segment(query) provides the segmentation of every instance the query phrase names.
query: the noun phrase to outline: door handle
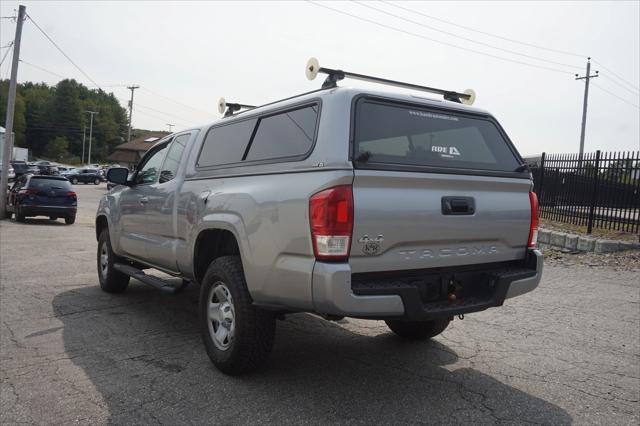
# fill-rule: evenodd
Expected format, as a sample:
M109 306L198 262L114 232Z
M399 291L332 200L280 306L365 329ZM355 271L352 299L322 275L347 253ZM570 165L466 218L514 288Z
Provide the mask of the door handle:
M141 197L139 200L140 203L143 204L147 204L149 200L148 199L147 197Z
M442 197L441 205L442 207L442 215L470 215L474 214L475 210L475 201L473 197Z

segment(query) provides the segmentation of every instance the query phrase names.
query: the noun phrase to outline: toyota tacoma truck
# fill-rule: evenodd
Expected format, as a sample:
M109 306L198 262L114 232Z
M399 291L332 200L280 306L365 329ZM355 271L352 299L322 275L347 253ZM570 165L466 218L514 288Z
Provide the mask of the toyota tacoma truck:
M448 91L442 101L413 94L337 87L342 75L330 74L322 89L261 106L238 111L245 105L227 103L228 113L217 122L168 135L149 150L132 174L125 168L110 168L107 179L117 185L100 200L95 223L99 284L105 292L118 293L126 290L131 277L171 294L190 282L199 285L199 326L207 354L216 367L226 374L241 374L255 369L266 362L274 341L276 319L290 313L311 312L330 320L350 317L385 321L392 332L406 339L429 339L443 332L454 317L501 306L505 300L534 290L542 277L543 259L535 245L537 230L537 201L528 169L498 121L490 113L464 104ZM151 268L183 280L169 280L144 272Z

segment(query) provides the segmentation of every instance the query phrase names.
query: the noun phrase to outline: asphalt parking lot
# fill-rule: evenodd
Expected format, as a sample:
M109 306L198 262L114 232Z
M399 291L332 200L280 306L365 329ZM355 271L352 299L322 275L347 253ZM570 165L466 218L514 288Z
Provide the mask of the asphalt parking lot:
M268 369L252 376L233 378L222 375L209 363L196 328L198 288L191 286L178 295L164 295L134 280L126 293L117 296L101 292L97 282L93 220L97 201L107 186L76 185L80 204L77 223L67 227L62 220L30 219L26 223L0 222L0 366L1 372L0 423L68 424L73 423L179 424L190 423L355 423L359 424L402 423L455 423L478 424L513 423L637 425L640 419L640 270L547 264L542 285L533 293L506 302L505 307L467 316L463 321L458 320L442 335L427 343L408 343L393 336L382 322L347 319L335 324L303 313L278 322L275 346Z

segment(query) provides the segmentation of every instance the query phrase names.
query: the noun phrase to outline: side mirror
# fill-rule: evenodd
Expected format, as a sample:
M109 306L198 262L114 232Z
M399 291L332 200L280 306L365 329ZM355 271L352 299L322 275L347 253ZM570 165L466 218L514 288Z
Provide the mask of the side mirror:
M119 167L109 169L106 176L108 181L117 184L124 185L128 185L128 176L129 172L128 169Z

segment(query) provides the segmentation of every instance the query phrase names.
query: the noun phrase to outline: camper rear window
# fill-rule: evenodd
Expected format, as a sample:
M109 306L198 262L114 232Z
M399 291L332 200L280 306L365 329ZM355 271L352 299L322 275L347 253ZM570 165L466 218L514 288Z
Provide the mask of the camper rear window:
M354 160L358 163L370 166L381 165L396 165L512 172L520 165L517 157L495 124L489 120L483 118L437 110L431 110L399 104L385 103L367 100L358 104L356 112L355 145Z

